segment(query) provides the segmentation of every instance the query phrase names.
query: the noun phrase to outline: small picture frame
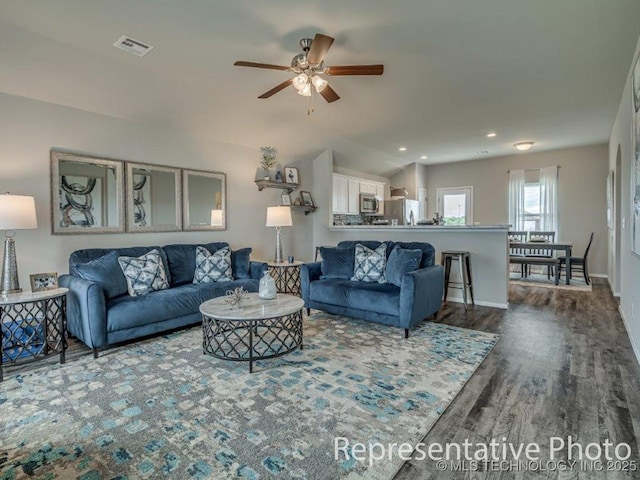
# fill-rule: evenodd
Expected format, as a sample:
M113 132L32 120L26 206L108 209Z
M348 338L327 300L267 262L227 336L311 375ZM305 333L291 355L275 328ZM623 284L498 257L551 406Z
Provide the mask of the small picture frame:
M284 206L290 206L291 204L291 199L288 193L284 192L281 195L281 205Z
M37 292L56 289L58 288L58 274L55 272L48 272L44 273L38 273L30 275L30 283L32 292Z
M306 191L301 191L300 193L302 205L305 206L313 207L315 206L310 192Z
M299 182L298 169L294 167L285 167L284 170L285 178L285 182L288 183L295 184L299 184Z

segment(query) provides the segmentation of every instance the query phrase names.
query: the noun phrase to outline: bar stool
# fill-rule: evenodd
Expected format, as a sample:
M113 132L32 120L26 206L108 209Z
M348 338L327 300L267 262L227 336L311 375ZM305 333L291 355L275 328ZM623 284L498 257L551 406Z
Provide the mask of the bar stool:
M441 263L444 267L445 272L444 289L444 301L446 301L448 292L449 284L453 288L459 288L462 290L464 307L467 311L467 288L469 289L472 305L475 305L474 300L471 271L470 254L468 251L461 251L447 250L441 252ZM453 261L459 261L460 275L461 282L450 282L451 265Z

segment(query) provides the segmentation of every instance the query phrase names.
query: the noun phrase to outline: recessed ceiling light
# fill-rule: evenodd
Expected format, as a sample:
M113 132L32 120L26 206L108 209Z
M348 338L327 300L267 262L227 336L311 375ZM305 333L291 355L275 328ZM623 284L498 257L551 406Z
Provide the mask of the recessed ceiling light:
M422 160L423 158L423 160L428 158L428 156L424 155L420 157Z
M486 135L488 138L492 138L497 136L498 135L494 132L491 132Z
M479 155L485 155L489 154L489 151L485 150L481 151L477 151L476 154Z
M405 147L399 147L399 151L402 151L403 152L407 150L407 148Z
M534 142L520 142L514 144L515 148L520 151L525 151L530 149L534 144Z

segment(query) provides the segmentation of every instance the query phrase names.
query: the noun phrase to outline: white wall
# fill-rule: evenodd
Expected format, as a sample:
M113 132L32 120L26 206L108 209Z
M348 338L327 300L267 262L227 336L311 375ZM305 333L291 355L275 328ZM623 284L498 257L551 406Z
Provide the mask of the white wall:
M631 78L629 74L622 96L621 101L610 139L609 148L609 167L620 176L620 217L616 219L616 230L620 235L620 239L615 239L615 233L609 246L611 253L610 257L616 263L616 255L619 255L620 271L620 285L618 290L620 294L620 309L638 360L640 361L640 302L638 295L638 288L640 284L640 258L631 252L631 227L632 205L631 193L632 171L631 167L634 153L632 134L632 109ZM640 38L630 68L630 72L640 51ZM621 165L616 172L617 155L619 147L621 152ZM616 244L620 244L619 250L616 250ZM610 265L611 270L615 269L615 265Z
M606 223L606 179L608 172L608 152L606 144L541 152L536 152L457 163L431 165L426 168L426 181L428 196L428 218L432 217L436 209L436 188L443 187L474 186L474 221L484 225L499 224L508 224L508 169L532 169L554 165L560 166L558 177L559 191L559 239L572 242L574 246L574 255L583 255L590 232L595 232L594 242L589 256L589 273L607 274L607 243L608 233Z
M66 273L68 256L73 250L94 247L119 247L139 245L162 245L170 243L201 243L226 240L234 248L253 246L252 259L272 259L275 243L275 230L265 227L266 206L279 204L281 190L269 189L259 192L253 178L260 159L259 150L193 137L177 132L0 93L0 191L35 196L39 229L16 231L16 244L21 287L28 288L30 273L54 271ZM190 232L52 236L50 220L50 169L49 152L51 148L64 149L123 160L222 172L227 173L227 230L218 232ZM311 260L312 217L294 213L294 227L283 229L284 253L302 259ZM311 190L311 162L303 159L279 159L285 165L298 166L303 190Z

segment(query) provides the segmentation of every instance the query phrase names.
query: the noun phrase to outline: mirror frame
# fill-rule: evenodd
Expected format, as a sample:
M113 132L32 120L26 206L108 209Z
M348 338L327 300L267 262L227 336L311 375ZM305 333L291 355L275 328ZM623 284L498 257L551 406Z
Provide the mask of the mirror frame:
M182 183L183 201L182 205L183 209L183 231L219 231L227 229L226 222L226 174L221 172L216 172L188 169L182 169ZM188 179L190 175L207 177L221 180L222 184L221 188L222 192L222 203L221 207L222 213L222 226L204 225L189 226L189 196Z
M134 162L126 162L126 167L125 177L126 231L130 233L159 232L173 232L182 230L182 212L181 169L176 167L172 167L150 164ZM160 171L174 174L175 212L175 221L174 225L160 225L138 226L134 225L133 179L133 169L146 169L152 171Z
M53 235L103 234L108 233L125 233L125 210L123 186L124 161L119 160L52 149L50 153L50 171L51 203L50 207L51 213L51 229ZM66 161L104 166L113 168L115 172L116 204L118 208L117 226L95 227L60 227L61 218L59 206L61 202L60 193L60 161Z

